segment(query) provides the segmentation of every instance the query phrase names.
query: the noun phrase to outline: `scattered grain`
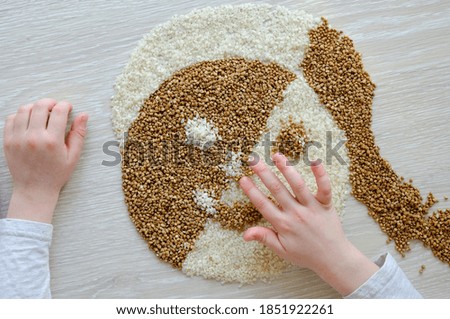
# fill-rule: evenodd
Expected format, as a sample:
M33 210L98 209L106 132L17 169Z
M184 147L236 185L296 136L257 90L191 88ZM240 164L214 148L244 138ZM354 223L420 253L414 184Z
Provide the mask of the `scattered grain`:
M426 268L426 266L425 265L421 265L420 270L419 268L419 273L422 274L423 274L423 273Z
M423 205L423 213L426 214L432 206L438 202L438 201L432 193L429 193L425 202Z

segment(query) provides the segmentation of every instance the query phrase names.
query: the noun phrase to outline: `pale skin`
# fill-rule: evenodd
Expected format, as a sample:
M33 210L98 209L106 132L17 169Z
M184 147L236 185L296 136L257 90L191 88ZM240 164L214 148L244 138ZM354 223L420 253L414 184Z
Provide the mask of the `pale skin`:
M293 190L292 194L271 170L260 161L251 167L271 193L278 204L277 206L257 188L250 178L244 176L240 181L240 186L253 204L273 227L252 227L245 231L244 236L245 241L257 240L272 250L281 257L301 267L309 268L342 295L350 294L365 282L380 268L365 256L346 238L339 218L332 203L332 195L329 177L321 163L312 163L311 168L316 180L318 190L315 195L310 192L302 177L282 154L275 154L272 159Z
M250 178L244 176L240 181L240 185L253 204L271 224L273 228L257 227L250 228L243 234L246 241L257 240L271 249L281 257L299 266L309 268L344 296L350 294L378 270L378 266L373 263L346 239L340 221L332 204L331 189L329 178L324 168L321 164L311 166L318 186L317 194L311 194L301 176L287 161L283 155L277 153L273 158L277 167L285 177L293 191L293 195L270 170L261 162L254 164L252 169L268 188L279 205L278 207L256 187ZM80 157L86 135L88 116L84 112L75 117L68 134L66 128L72 107L69 102L50 99L43 99L33 103L21 106L16 114L10 115L5 122L4 139L4 151L13 181L13 191L7 217L46 223L51 223L56 204L61 190L70 178Z
M70 130L66 135L66 129L69 115L72 110L72 106L69 102L63 101L58 102L53 99L42 99L37 102L21 106L16 113L7 117L4 132L4 151L13 182L13 193L11 198L7 217L11 218L28 220L46 223L51 223L54 211L62 188L67 182L71 176L80 157L84 142L88 117L85 113L80 114L74 118Z

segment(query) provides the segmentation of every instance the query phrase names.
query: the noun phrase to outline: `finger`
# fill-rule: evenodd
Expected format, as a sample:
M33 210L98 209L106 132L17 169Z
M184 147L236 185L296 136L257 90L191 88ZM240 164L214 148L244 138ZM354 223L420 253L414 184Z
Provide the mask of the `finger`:
M68 154L70 162L76 163L80 156L84 143L85 138L87 133L87 128L88 114L82 113L75 118L72 124L71 129L67 135L66 144L68 148Z
M308 205L314 198L307 186L303 178L292 165L290 165L287 159L284 155L278 153L273 156L273 160L275 161L277 167L281 172L291 187L293 192L295 195L298 202L304 205Z
M65 136L67 123L69 114L72 110L72 106L69 102L61 101L56 104L52 109L48 122L47 128L48 132L57 136L58 140L63 141L65 140Z
M16 116L15 114L13 115L9 115L6 119L4 129L4 146L9 145L9 141L10 141L13 135L14 124L14 120Z
M255 240L259 242L273 251L280 256L283 256L285 253L285 249L281 243L277 234L274 230L264 227L256 226L258 227L252 227L246 230L243 236L245 241L250 241Z
M289 191L279 179L262 161L258 161L255 165L251 166L251 168L264 184L274 197L277 202L285 209L293 208L297 203L295 199Z
M29 104L19 107L14 120L14 126L13 131L14 129L14 134L19 134L23 133L27 130L30 118L31 110L33 106L33 104Z
M316 182L318 187L316 198L321 204L326 205L330 205L332 202L332 192L330 180L329 176L326 171L322 163L316 163L312 162L311 169L315 177Z
M49 114L52 109L56 104L56 100L45 98L47 99L42 99L36 102L31 110L31 114L28 129L31 131L46 129L48 120L49 118Z
M262 193L256 186L250 178L244 176L240 179L239 183L242 189L247 196L255 207L263 216L269 222L276 227L278 215L281 213L271 200Z

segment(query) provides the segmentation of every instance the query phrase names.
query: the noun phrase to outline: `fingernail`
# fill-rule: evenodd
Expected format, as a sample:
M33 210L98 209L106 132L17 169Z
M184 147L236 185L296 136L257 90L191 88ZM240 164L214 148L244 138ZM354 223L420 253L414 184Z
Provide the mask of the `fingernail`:
M317 166L321 164L323 162L319 159L315 159L317 160L314 160L310 162L311 164L311 166Z
M87 127L87 123L89 118L88 114L84 113L83 112L80 116L82 123L83 128L86 129Z
M276 165L278 164L282 164L284 162L287 166L288 162L288 161L282 153L277 152L277 153L273 155L272 159L275 163Z
M255 153L253 153L249 155L248 158L247 162L248 166L252 167L258 164L260 159L259 160L259 156Z

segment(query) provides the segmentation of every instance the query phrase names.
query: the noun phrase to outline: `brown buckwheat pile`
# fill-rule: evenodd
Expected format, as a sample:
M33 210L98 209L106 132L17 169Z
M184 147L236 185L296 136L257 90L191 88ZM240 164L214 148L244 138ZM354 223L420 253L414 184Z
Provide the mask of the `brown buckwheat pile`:
M410 249L409 242L414 239L418 239L431 248L435 256L450 264L450 210L440 210L427 217L429 208L437 201L431 193L424 204L419 190L394 172L390 164L381 157L371 128L372 112L372 102L375 87L368 74L364 70L360 54L354 48L352 40L338 31L330 28L324 18L322 25L309 31L310 46L301 65L308 83L319 96L321 101L331 113L338 126L346 132L348 153L351 162L350 169L350 179L353 195L368 207L369 213L388 236L389 240L395 241L396 248L402 255Z
M231 149L247 154L261 135L271 111L283 99L283 92L289 83L295 79L295 75L274 63L267 64L237 58L233 59L201 62L179 71L161 85L159 89L146 100L137 118L130 127L124 151L123 172L123 188L131 219L140 233L159 257L179 268L202 230L209 215L198 207L194 201L192 191L199 189L208 190L216 201L228 184L226 173L219 167L227 162L227 150ZM218 129L218 135L223 139L205 150L185 143L186 137L185 129L186 119L192 119L198 116L206 119ZM221 204L213 217L225 227L237 229L242 229L246 224L253 223L262 217L250 204L233 207Z
M307 132L304 126L303 122L294 123L291 117L288 122L283 126L281 131L276 140L274 147L274 152L279 152L285 155L290 159L297 160L302 156L307 145L310 141L307 135Z

